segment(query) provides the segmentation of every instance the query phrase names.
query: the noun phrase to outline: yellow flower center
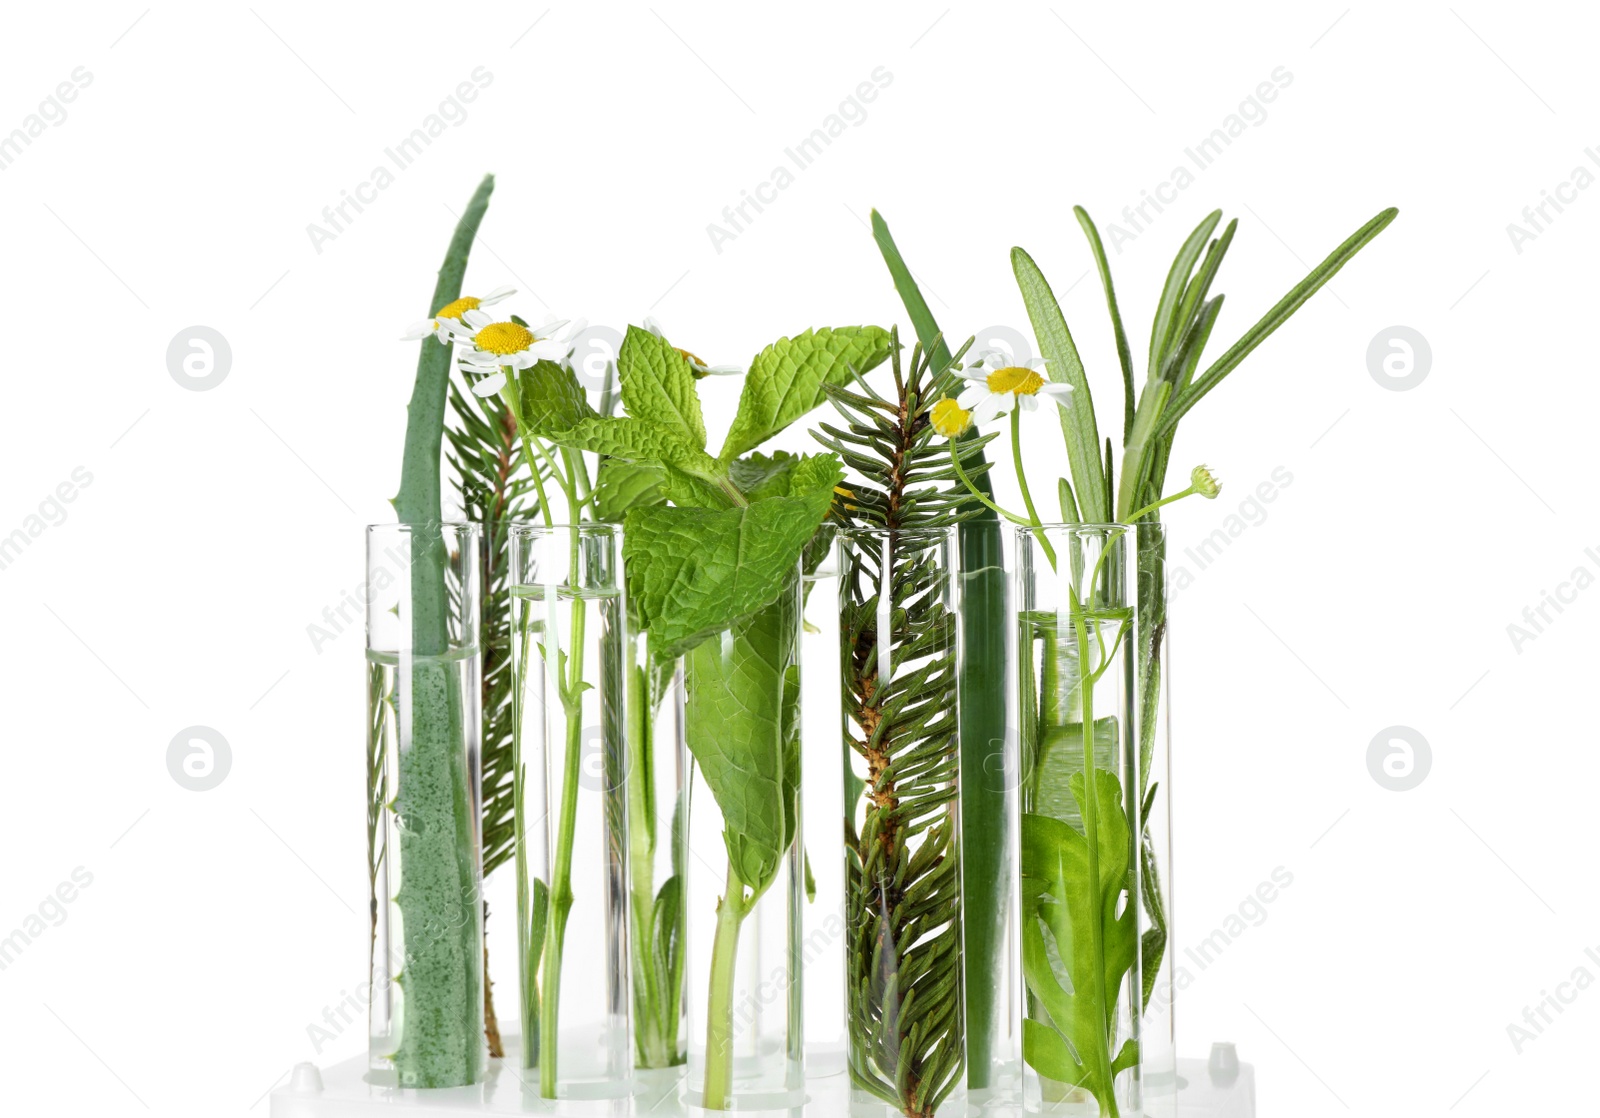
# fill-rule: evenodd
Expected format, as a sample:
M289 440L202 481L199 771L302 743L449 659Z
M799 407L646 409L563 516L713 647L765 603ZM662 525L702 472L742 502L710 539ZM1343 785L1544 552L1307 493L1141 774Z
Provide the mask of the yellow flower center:
M480 300L474 297L464 296L451 302L436 312L435 318L447 318L459 320L465 312L476 309L480 306Z
M1038 373L1028 368L1012 366L999 369L989 374L985 381L991 392L1033 396L1046 383Z
M972 425L972 412L961 407L956 399L945 397L935 402L930 411L930 421L936 433L945 438L955 438L965 433Z
M500 322L491 324L478 331L474 337L474 342L479 349L486 352L504 356L521 352L533 345L535 338L530 330L513 322Z
M705 367L706 363L699 357L690 351L679 347L672 347L692 365L698 367Z

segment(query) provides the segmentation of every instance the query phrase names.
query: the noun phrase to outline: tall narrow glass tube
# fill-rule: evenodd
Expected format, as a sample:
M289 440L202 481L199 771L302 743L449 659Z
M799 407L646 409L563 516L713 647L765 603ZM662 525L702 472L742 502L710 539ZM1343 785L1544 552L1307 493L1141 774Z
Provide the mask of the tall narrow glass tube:
M801 830L799 694L800 574L798 569L772 604L695 644L684 656L684 734L694 765L688 827L687 958L689 1017L688 1104L710 1110L791 1108L804 1103L804 1041L800 927L804 880Z
M632 1090L626 887L627 859L624 668L620 529L611 524L571 526L515 525L511 537L512 656L516 718L515 805L523 1068L538 1068L538 1092L544 1098L617 1098Z
M1119 1118L1143 1115L1141 1023L1143 1008L1139 841L1141 781L1137 740L1131 529L1116 525L1073 525L1017 529L1018 672L1021 749L1020 959L1025 990L1023 1103L1029 1110Z
M472 524L386 524L367 527L368 813L371 896L369 1059L373 1082L404 1087L456 1087L480 1082L485 1068L479 764L479 527Z
M1170 620L1164 527L1159 523L1136 524L1131 545L1135 553L1135 724L1137 728L1140 818L1137 855L1140 885L1141 971L1144 1007L1140 1023L1140 1073L1144 1111L1149 1118L1176 1118L1178 1087L1174 1012L1175 984L1173 916L1173 861L1170 682Z
M628 841L628 895L635 1065L654 1093L666 1090L686 1059L687 1027L684 991L685 949L685 888L687 877L686 821L688 809L688 761L682 731L683 660L658 661L650 654L648 633L630 631L626 653L627 720L625 805Z
M845 1042L844 863L836 854L845 785L838 779L840 759L845 750L840 721L842 675L839 669L840 628L838 551L835 526L825 523L808 554L807 570L803 579L803 620L801 636L801 701L802 771L809 773L804 800L804 831L808 838L805 867L813 893L803 908L802 931L808 1075L815 1077L845 1073Z
M852 529L842 532L839 606L845 752L846 940L848 1062L855 1095L862 1101L875 1099L912 1118L930 1118L961 1089L966 1045L963 979L960 764L958 703L957 536L954 529Z

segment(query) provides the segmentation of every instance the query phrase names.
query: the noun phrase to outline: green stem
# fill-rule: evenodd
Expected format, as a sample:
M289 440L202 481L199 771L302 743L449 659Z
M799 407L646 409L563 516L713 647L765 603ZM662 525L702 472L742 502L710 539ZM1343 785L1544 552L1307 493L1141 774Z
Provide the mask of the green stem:
M1037 527L1037 523L1016 515L1000 507L977 487L965 472L961 464L956 447L956 440L952 439L949 444L952 461L957 476L971 495L989 509L1015 524L1024 527ZM1046 541L1045 547L1050 547Z
M502 397L511 411L517 425L522 456L530 472L534 484L541 516L545 526L550 527L554 522L548 499L544 488L542 474L533 456L532 444L536 441L523 424L520 402L520 392L514 369L506 368L502 370L508 380L502 390Z
M649 664L627 664L627 802L632 947L636 1040L641 1067L658 1068L670 1066L676 1058L676 1045L668 1045L670 1030L657 972L654 949L655 907L654 864L657 836L646 792L653 784L650 769L654 764Z
M732 1075L733 1018L733 1001L738 943L742 922L753 903L745 900L743 883L737 875L730 860L724 896L719 904L716 930L712 949L704 1081L702 1107L711 1110L727 1110Z
M1038 527L1042 522L1038 515L1032 499L1027 481L1021 453L1020 440L1020 425L1021 411L1020 407L1014 407L1010 416L1011 440L1014 468L1031 526Z
M1011 438L1014 466L1020 489L1029 518L1025 526L1039 528L1042 524L1031 497L1027 482L1020 449L1020 407L1014 407L1011 414ZM1052 568L1056 568L1056 556L1053 546L1043 533L1035 533Z
M1099 897L1098 784L1094 746L1094 711L1093 688L1098 677L1090 668L1090 652L1084 607L1074 594L1071 609L1078 658L1082 748L1084 764L1084 795L1081 812L1085 830L1087 874L1090 900ZM1097 1065L1094 1078L1099 1088L1098 1101L1106 1118L1117 1118L1118 1113L1111 1081L1109 1044L1103 1039L1091 1053L1080 1054ZM1104 1037L1107 1024L1107 993L1104 964L1095 966L1093 978L1094 1020L1098 1036ZM1096 910L1088 921L1092 959L1105 960L1103 913Z
M1182 491L1147 505L1125 517L1126 522L1131 523L1135 522L1144 515L1157 509L1194 494L1199 491L1192 486Z
M562 700L566 715L566 744L555 858L551 874L548 926L545 939L539 1027L540 1035L539 1056L541 1095L546 1098L556 1098L559 1008L564 933L572 903L571 873L583 739L582 682L586 605L581 597L573 598L572 619L567 658L568 678L561 682ZM573 528L574 548L578 532ZM575 565L571 577L578 577ZM546 657L556 651L548 648Z

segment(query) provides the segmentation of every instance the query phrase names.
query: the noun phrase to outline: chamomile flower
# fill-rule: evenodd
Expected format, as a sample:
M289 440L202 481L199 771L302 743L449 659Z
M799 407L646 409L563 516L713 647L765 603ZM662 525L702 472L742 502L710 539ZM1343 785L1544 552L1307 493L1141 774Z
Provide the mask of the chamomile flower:
M688 350L678 347L673 347L689 362L692 372L697 379L712 375L740 375L747 371L744 366L727 364L708 366L700 357ZM643 323L644 329L664 341L668 340L658 322L652 317L647 316Z
M483 297L463 296L447 304L436 312L434 317L414 324L402 335L402 340L416 340L424 338L438 330L441 319L459 322L464 313L500 302L514 294L516 289L502 285Z
M1018 363L1003 351L993 350L981 354L958 375L972 383L972 394L968 400L974 423L983 424L999 416L1009 414L1020 405L1024 411L1037 408L1037 397L1043 395L1064 407L1072 390L1070 385L1050 382L1041 374L1046 363L1040 358Z
M464 311L459 320L441 319L441 336L459 344L458 359L463 371L484 377L473 385L471 391L482 398L500 392L506 383L505 369L518 370L532 366L541 360L562 361L568 356L573 330L560 340L554 335L566 322L555 319L533 329L513 321L497 321L480 309Z
M956 398L944 397L932 404L929 415L930 422L936 434L948 439L955 439L967 432L973 425L974 419L972 411L962 408Z

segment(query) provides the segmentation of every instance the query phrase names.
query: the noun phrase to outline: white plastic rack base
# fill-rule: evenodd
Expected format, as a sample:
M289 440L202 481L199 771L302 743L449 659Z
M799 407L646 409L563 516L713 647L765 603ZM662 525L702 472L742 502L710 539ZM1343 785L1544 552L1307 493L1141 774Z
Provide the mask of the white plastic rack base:
M360 1056L321 1070L311 1062L297 1065L288 1084L271 1092L270 1118L374 1118L404 1110L431 1118L538 1114L569 1118L713 1118L717 1114L679 1102L681 1076L669 1075L625 1100L542 1100L502 1061L492 1061L485 1082L469 1089L412 1090L370 1085L366 1080L367 1058ZM1209 1060L1180 1060L1177 1118L1256 1118L1253 1067L1239 1062L1232 1044L1216 1044ZM740 1112L796 1118L896 1118L893 1109L880 1103L852 1103L841 1052L820 1050L808 1056L815 1071L806 1079L807 1099L803 1107L780 1111ZM951 1104L940 1108L940 1118L1021 1118L1021 1109L1013 1100L999 1099L982 1103Z

